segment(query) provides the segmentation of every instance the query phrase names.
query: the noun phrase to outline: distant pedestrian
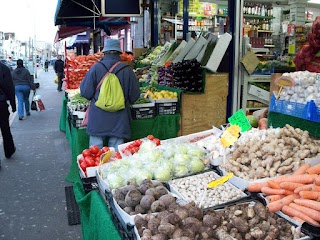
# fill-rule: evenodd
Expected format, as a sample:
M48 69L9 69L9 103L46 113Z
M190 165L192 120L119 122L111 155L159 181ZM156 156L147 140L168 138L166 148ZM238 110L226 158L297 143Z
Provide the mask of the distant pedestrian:
M57 89L59 92L62 91L62 84L63 84L62 80L64 77L64 61L62 60L62 56L60 55L58 55L58 59L56 60L54 65L54 69L58 77L58 87Z
M49 62L47 59L44 64L45 70L45 72L48 72Z
M10 128L9 119L10 113L9 113L7 100L9 100L11 106L12 112L16 112L15 90L10 70L6 65L0 63L0 127L2 135L3 141L3 145L5 156L6 158L10 158L14 153L16 149L14 143Z
M12 76L15 87L15 90L18 101L18 110L19 120L23 120L24 116L24 110L26 111L26 115L30 117L30 105L29 101L30 89L35 90L35 87L33 79L30 74L29 70L26 69L23 64L23 60L19 59L18 61L17 59L17 68L12 72Z

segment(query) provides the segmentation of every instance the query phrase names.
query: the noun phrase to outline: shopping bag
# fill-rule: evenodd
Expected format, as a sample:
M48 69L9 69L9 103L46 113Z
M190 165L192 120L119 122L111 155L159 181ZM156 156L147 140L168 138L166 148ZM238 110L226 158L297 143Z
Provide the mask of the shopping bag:
M81 124L81 127L87 127L88 122L88 118L90 107L90 102L87 109L88 110L86 110L84 118Z
M36 102L38 110L41 111L45 110L45 108L42 100L40 95L35 94L34 99L35 103Z
M36 93L36 90L35 92L34 90L31 104L30 109L34 111L38 111L38 109L35 97Z
M31 105L30 109L31 107L31 110L36 111L38 111L36 101L32 100Z
M58 84L58 75L56 74L54 81L54 83Z

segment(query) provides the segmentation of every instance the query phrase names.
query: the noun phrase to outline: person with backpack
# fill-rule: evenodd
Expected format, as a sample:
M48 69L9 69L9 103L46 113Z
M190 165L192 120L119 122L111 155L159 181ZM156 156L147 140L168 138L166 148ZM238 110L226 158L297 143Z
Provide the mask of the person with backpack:
M3 146L6 159L11 157L16 150L11 132L10 128L9 119L10 113L8 109L8 105L7 101L9 100L11 106L12 112L16 112L15 89L12 78L10 70L6 65L0 62L0 127L2 135L3 141ZM0 166L1 168L1 163Z
M80 85L80 92L83 97L91 101L89 106L87 127L86 131L89 136L89 146L97 145L101 149L108 139L107 147L114 147L117 152L118 148L118 145L122 144L127 139L131 139L131 125L130 127L131 117L130 104L133 104L140 96L139 83L131 67L121 62L120 54L122 53L120 46L120 41L115 39L107 39L104 43L104 47L102 51L105 55L99 62L92 66L84 78ZM109 97L116 103L114 107L111 103L100 104L104 98ZM112 87L112 91L108 92L107 93L108 85ZM122 102L123 100L123 104L118 104Z

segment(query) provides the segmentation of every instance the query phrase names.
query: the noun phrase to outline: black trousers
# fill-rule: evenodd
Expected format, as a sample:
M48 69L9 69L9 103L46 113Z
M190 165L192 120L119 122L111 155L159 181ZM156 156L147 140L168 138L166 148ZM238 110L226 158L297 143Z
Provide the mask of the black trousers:
M63 82L62 80L64 77L64 73L63 72L59 72L57 73L58 77L58 86L57 90L61 91L62 90L62 86Z
M9 118L10 114L8 109L8 105L6 102L0 101L0 127L2 135L3 141L4 152L6 157L11 156L14 151L15 148L11 132L9 122Z

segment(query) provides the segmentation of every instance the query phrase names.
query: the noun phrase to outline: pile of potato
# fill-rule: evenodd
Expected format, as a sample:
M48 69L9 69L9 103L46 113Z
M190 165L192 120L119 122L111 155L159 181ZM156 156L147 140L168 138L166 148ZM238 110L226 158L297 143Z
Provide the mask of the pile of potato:
M273 177L293 173L303 163L304 158L320 157L320 141L310 137L308 132L288 125L287 124L284 128L263 130L251 130L243 134L235 145L231 158L227 159L226 164L221 166L228 172L231 172L241 178L248 180L254 180L269 177Z
M273 240L277 239L286 240L290 240L294 238L293 231L290 224L276 215L268 212L259 201L254 204L249 204L235 205L221 210L204 212L199 208L191 204L181 205L174 203L171 204L168 209L158 214L147 214L143 216L139 215L135 216L135 225L142 240L165 240L172 239L195 240L201 239L222 240L252 240L256 239Z
M176 201L176 198L169 194L167 188L163 186L161 182L153 180L153 181L146 179L140 185L136 184L129 184L123 187L113 190L113 196L116 201L121 208L127 213L131 215L159 212L166 210L170 204Z

